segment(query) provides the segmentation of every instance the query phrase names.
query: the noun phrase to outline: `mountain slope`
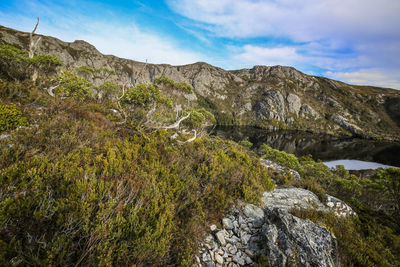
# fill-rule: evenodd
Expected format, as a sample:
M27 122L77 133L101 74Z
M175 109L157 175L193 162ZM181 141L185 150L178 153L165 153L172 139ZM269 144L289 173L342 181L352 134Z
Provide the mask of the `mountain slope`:
M185 82L193 86L194 93L185 95L184 102L196 107L204 107L214 113L218 123L226 125L248 125L271 129L292 129L339 135L351 135L377 139L400 140L400 92L396 90L366 86L356 86L325 78L307 75L291 67L277 66L256 66L251 69L245 69L229 71L203 63L198 63L180 66L173 66L165 64L149 64L102 54L93 46L83 41L76 41L68 43L52 37L43 36L38 48L37 52L56 56L64 62L63 68L74 70L79 67L84 66L95 68L109 68L117 74L106 78L118 84L126 84L133 86L139 83L152 83L156 77L165 76L179 82ZM28 47L29 34L17 31L0 26L0 36L2 44L10 44L24 49ZM99 84L105 80L104 76L97 75L89 77L95 84Z

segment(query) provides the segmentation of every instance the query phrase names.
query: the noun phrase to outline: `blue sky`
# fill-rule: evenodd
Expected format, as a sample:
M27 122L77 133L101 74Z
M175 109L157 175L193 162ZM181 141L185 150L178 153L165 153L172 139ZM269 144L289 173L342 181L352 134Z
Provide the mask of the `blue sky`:
M1 0L0 5L0 24L5 26L24 31L31 31L35 24L37 15L41 18L37 33L54 36L66 41L85 40L93 44L103 53L153 63L167 63L175 65L187 64L202 61L227 69L250 68L255 65L290 65L308 74L319 75L352 83L382 86L400 89L400 0L253 0L168 0L162 1L126 0L115 1L67 0Z

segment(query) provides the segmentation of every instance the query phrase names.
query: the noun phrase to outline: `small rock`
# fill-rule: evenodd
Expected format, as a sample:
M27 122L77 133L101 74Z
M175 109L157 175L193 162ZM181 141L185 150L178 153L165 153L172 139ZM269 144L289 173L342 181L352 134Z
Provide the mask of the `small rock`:
M223 257L217 254L215 256L215 260L217 263L222 265L224 261Z
M248 264L249 265L253 263L253 262L250 257L246 257L245 260L247 265Z
M232 262L232 258L229 257L224 260L227 262Z
M249 241L251 236L245 233L241 235L241 241L243 245L247 245Z
M239 265L244 265L245 263L244 259L242 257L234 256L233 259L233 261Z
M215 259L214 252L213 253L210 249L209 253L212 261L216 260Z
M205 262L211 261L211 258L209 254L207 253L203 253L202 256L202 261Z
M201 263L200 259L196 254L195 258L197 263Z
M210 226L210 230L213 232L217 230L217 226L213 224L213 225Z
M231 246L228 251L229 251L229 253L233 255L237 253L237 249L236 246Z
M244 251L248 256L253 257L254 255L253 251L249 250L250 249L245 249L245 251Z
M225 246L226 244L225 238L225 234L224 231L220 231L216 233L216 236L219 242L222 246Z
M217 254L222 255L225 253L220 249L217 251Z
M216 267L215 263L212 261L208 261L207 263L207 267Z
M228 230L232 230L234 227L232 220L228 218L223 218L222 221L223 227Z
M250 218L257 219L262 219L264 216L264 211L260 208L256 206L251 204L247 204L244 208L243 211L246 216Z

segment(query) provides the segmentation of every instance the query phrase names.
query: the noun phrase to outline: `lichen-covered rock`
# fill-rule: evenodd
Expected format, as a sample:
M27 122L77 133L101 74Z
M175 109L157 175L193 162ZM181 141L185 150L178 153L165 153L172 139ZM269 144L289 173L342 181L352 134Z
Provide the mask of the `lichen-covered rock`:
M328 208L334 212L336 216L344 217L351 216L355 216L356 214L350 206L343 201L335 197L331 196L327 194L326 197L326 203L325 203Z
M216 232L214 236L210 234L200 246L199 257L201 266L253 266L256 258L260 255L266 255L271 266L338 266L337 253L337 245L335 237L325 228L310 221L299 218L289 213L292 208L310 208L325 211L333 211L338 216L351 216L355 214L347 204L337 198L327 195L326 205L320 202L316 195L307 190L299 188L281 188L269 192L265 192L262 200L266 206L265 210L251 204L240 202L231 210L231 214L222 219L222 229L217 229L213 224L212 231Z
M269 261L272 266L285 266L293 264L295 266L338 266L337 257L337 244L336 240L329 231L329 230L310 221L298 218L292 215L286 210L275 208L265 208L265 223L262 229L262 236L266 239L263 249L268 257Z
M300 188L277 188L271 191L264 192L262 198L262 202L268 207L272 207L287 210L294 208L313 209L328 211L327 206L323 205L315 194L308 190Z
M276 173L283 174L289 173L297 182L302 182L302 180L300 174L296 171L280 165L270 160L264 159L260 159L261 164L268 169L273 169Z

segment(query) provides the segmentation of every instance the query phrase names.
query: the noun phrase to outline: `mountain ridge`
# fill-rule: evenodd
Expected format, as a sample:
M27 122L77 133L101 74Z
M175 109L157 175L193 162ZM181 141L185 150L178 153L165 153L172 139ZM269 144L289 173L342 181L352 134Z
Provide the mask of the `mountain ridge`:
M50 54L58 57L64 62L64 66L59 68L74 70L82 66L93 68L109 68L117 74L106 78L114 83L135 86L140 83L152 83L156 77L166 76L178 82L186 82L193 87L194 93L185 95L185 100L181 104L206 108L214 114L219 125L241 125L254 126L274 130L282 129L299 130L345 136L358 136L366 138L382 139L400 141L400 92L394 89L369 86L351 85L324 77L308 75L292 67L286 66L267 66L257 65L250 69L227 70L202 62L183 65L153 64L122 58L112 55L105 55L98 51L94 45L82 40L71 42L65 42L54 37L43 36L36 53ZM0 26L0 35L1 43L14 45L22 49L28 49L29 34ZM105 77L88 77L95 85L104 82Z

